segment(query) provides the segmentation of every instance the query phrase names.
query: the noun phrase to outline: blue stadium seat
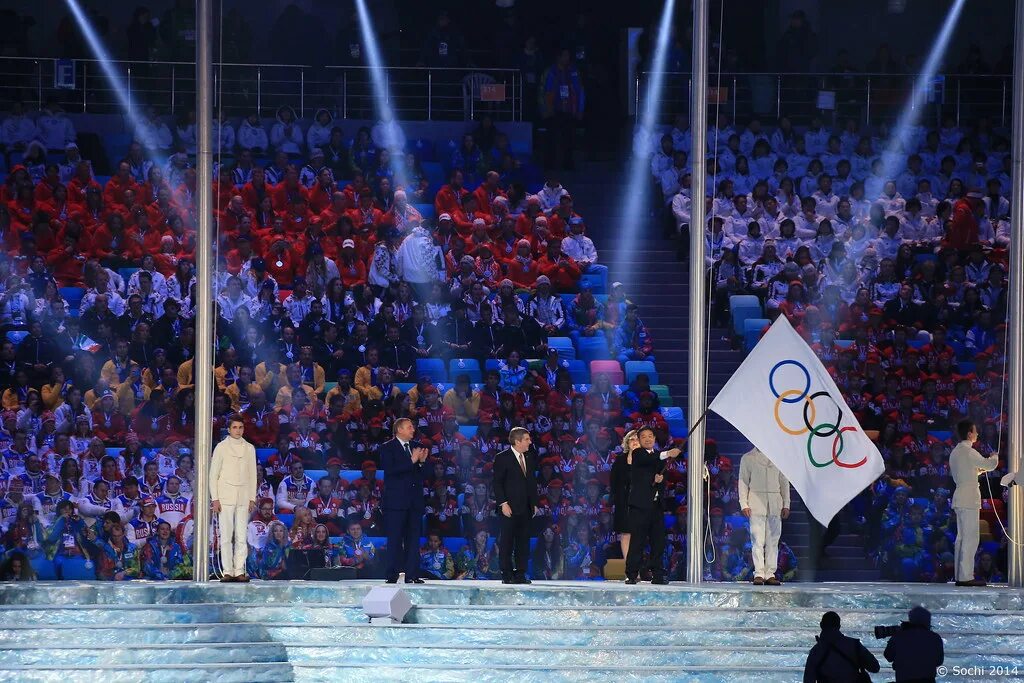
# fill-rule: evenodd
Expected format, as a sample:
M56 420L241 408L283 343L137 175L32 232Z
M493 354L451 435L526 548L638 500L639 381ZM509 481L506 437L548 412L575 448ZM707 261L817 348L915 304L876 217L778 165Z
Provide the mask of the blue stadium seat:
M395 385L400 391L404 393L408 393L412 388L416 386L416 384L411 382L403 382L399 383L395 383Z
M674 419L672 420L667 420L669 433L673 438L685 438L688 433L688 427L684 419Z
M36 579L41 581L46 580L54 580L57 578L55 569L52 561L43 556L31 559L30 563L36 574Z
M599 274L595 273L583 274L580 279L580 286L589 285L593 294L603 294L607 292L607 277L606 273Z
M926 341L916 339L912 339L907 341L907 345L912 348L919 350L924 347L927 343Z
M108 447L104 450L106 450L106 455L114 457L118 457L125 449L122 447Z
M478 360L471 358L454 358L449 361L449 376L453 380L460 375L464 374L469 376L470 382L481 382L482 378Z
M445 174L441 164L435 161L436 162L422 162L421 167L425 176L433 187L439 187L445 183Z
M356 480L361 478L362 474L361 470L341 470L339 473L339 477L351 483ZM383 470L377 469L375 479L378 480L383 480L384 476Z
M576 359L576 351L572 344L572 340L568 337L548 337L548 346L558 350L559 361L570 361Z
M659 384L652 384L650 387L651 391L655 393L658 396L660 407L670 407L674 405L674 402L670 393L670 389L667 385Z
M12 342L16 347L27 335L28 337L28 332L24 331L18 331L13 330L6 332L6 339Z
M470 425L464 425L459 427L459 432L468 439L472 439L476 435L477 431L477 427Z
M124 267L118 269L118 274L122 277L124 281L126 286L130 279L133 274L140 269L136 267Z
M437 389L442 398L449 389L453 388L453 384L449 383L434 383L434 385Z
M566 365L573 383L576 384L589 384L590 380L589 369L587 363L581 360L571 360L563 364Z
M579 359L588 363L595 360L607 360L611 358L607 341L603 334L599 334L593 337L580 337L578 340L578 347L577 351Z
M577 384L573 384L573 390L580 394L587 394L590 390L592 385L588 383L581 383Z
M417 376L428 376L432 382L443 382L448 379L444 361L437 358L420 358L416 360L416 368Z
M88 560L84 558L69 558L64 560L62 564L62 576L63 580L71 580L90 581L96 579L96 569L94 563Z
M457 553L467 544L467 540L462 537L445 537L443 540L443 544L453 556Z
M311 470L313 469L305 471L306 476L310 477L314 482L318 482L320 478L327 476L328 474L326 470Z
M748 352L754 348L759 340L763 329L771 324L770 320L757 317L744 319L743 338L745 351Z
M493 370L495 371L499 371L500 365L499 359L489 358L485 360L485 371L489 371Z
M742 336L744 333L744 321L749 318L762 318L763 316L760 300L756 296L750 295L733 295L729 297L730 311L733 322L733 332L735 336Z
M976 365L974 361L961 361L957 364L960 374L966 374L971 373L975 371Z
M626 361L624 366L626 383L631 384L638 374L647 374L651 384L660 384L655 364L650 361Z
M280 513L277 515L278 519L290 529L293 523L294 519L294 514L284 513Z
M257 448L256 451L257 458L260 463L265 465L270 456L277 452L275 448Z
M941 441L946 442L950 440L952 436L952 431L938 431L929 431L928 434L933 437Z
M435 209L433 204L415 204L414 206L421 215L424 220L435 220Z
M845 349L852 348L855 344L854 340L848 340L838 339L834 342L837 347L841 349Z
M669 407L662 407L660 411L666 421L673 420L682 420L685 422L683 410L681 407L675 406Z
M433 141L425 138L416 138L418 139L409 140L406 145L406 151L413 153L421 164L425 162L432 162L436 160L435 149Z
M569 306L571 305L575 298L575 294L559 294L564 312L568 313Z

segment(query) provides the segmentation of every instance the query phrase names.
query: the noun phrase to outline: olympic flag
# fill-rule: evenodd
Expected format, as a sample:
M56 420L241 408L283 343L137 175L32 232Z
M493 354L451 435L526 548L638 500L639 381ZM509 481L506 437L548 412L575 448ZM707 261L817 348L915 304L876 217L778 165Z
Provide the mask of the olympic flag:
M838 511L882 474L884 466L879 450L866 435L826 369L784 316L780 316L708 407L730 422L775 464L796 488L811 514L826 526Z

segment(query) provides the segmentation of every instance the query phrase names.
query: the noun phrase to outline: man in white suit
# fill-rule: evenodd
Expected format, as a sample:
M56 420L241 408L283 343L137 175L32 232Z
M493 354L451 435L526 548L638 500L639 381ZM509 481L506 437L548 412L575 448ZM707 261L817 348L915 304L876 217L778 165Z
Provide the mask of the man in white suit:
M790 486L788 481L769 458L755 448L741 457L738 487L739 501L742 512L750 521L750 531L754 572L753 585L781 585L780 580L776 576L779 543L782 529L782 520L788 518L790 510Z
M249 582L245 567L247 552L247 528L249 517L255 508L257 491L256 456L254 446L243 438L244 430L244 421L238 414L229 419L228 436L214 448L210 474L210 488L213 511L217 513L220 532L220 552L224 575L221 582Z
M979 512L981 508L981 497L978 475L993 470L998 466L998 454L994 453L988 457L982 456L973 446L978 437L978 431L972 420L960 420L956 427L959 442L953 449L950 456L950 471L956 485L951 503L957 519L957 534L955 542L955 578L957 586L986 586L984 581L975 579L975 557L979 543Z

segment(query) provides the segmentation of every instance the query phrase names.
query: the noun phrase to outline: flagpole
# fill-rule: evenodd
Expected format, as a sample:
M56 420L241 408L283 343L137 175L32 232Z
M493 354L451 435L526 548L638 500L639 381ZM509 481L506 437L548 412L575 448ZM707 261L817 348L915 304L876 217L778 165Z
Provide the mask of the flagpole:
M213 333L211 276L212 272L211 254L213 241L212 214L212 0L197 0L197 37L196 46L197 182L196 195L198 222L196 256L197 295L198 299L193 372L195 386L194 415L194 460L196 471L196 484L193 502L194 526L193 563L194 582L206 583L209 576L209 540L210 512L209 469L212 452L212 396L213 392L212 361Z
M703 579L704 547L704 428L702 421L705 412L706 376L706 278L704 266L705 250L705 211L707 111L708 0L693 0L692 82L691 89L691 204L689 282L690 300L689 304L688 415L703 415L693 426L688 436L688 501L687 576L690 583L701 583Z
M1024 207L1021 200L1024 196L1024 0L1017 0L1014 42L1014 65L1012 81L1012 121L1011 220L1008 283L1009 290L1008 359L1008 435L1007 470L1020 473L1024 465L1022 451L1024 432L1024 415L1022 403L1024 388L1022 332L1021 327L1024 323L1024 227ZM1011 587L1024 587L1024 550L1019 543L1024 537L1024 487L1017 485L1009 488L1008 515L1009 536L1018 542L1009 544L1008 583Z

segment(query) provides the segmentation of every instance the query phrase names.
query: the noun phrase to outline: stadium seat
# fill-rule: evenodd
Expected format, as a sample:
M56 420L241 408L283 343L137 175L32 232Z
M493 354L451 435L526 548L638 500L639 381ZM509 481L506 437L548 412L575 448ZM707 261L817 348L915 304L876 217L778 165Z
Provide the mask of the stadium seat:
M592 337L579 337L577 344L577 357L584 362L589 362L597 360L606 360L610 358L610 355L607 341L603 334Z
M961 361L957 363L960 374L964 375L975 372L976 365L974 361Z
M279 513L277 516L280 521L284 524L290 529L293 523L294 519L294 514L286 513Z
M459 427L459 432L468 439L472 439L476 435L477 431L477 427L470 425L464 425Z
M416 361L416 368L417 376L428 376L432 382L443 382L448 379L444 361L437 358L418 358Z
M70 311L76 311L79 309L82 299L84 298L85 290L77 287L63 287L59 289L60 296L67 302Z
M84 558L76 558L66 558L62 564L62 576L63 580L69 580L90 581L96 579L96 569L94 563Z
M260 463L265 465L268 459L276 452L276 448L256 448L256 454L257 458Z
M952 435L952 431L944 431L940 430L932 431L928 431L929 436L931 436L943 442L947 442L951 439Z
M596 378L600 374L607 374L610 380L613 384L620 385L625 383L625 378L621 367L617 361L609 360L594 360L590 362L590 373L592 378Z
M668 423L669 434L674 438L685 438L688 433L688 427L684 419L674 419L665 421Z
M603 294L607 292L607 275L605 274L589 273L591 274L583 274L580 279L580 285L582 289L586 284L590 286L592 293L597 294Z
M406 144L406 151L413 153L421 164L425 162L433 162L436 160L435 149L433 141L425 138L410 139Z
M587 365L583 360L573 360L563 363L567 368L574 384L590 384L590 377Z
M673 407L663 407L659 410L666 420L684 420L684 415L682 407L671 406Z
M453 381L460 375L464 374L469 376L470 382L482 382L481 372L478 360L471 358L454 358L449 361L449 376Z
M836 347L840 349L845 349L852 348L855 343L853 340L848 340L838 339L834 341Z
M435 210L433 204L415 204L414 207L421 215L424 220L435 220Z
M743 339L745 352L751 351L760 339L763 330L771 324L770 320L758 317L744 319L743 327Z
M23 339L28 336L28 332L22 331L11 330L6 332L6 339L13 343L17 347Z
M399 383L395 383L395 385L400 391L404 393L408 393L412 388L416 386L416 384L411 382L403 382Z
M36 574L36 579L41 581L48 580L56 580L56 572L52 561L43 556L39 556L29 561Z
M627 384L631 384L638 374L647 374L651 384L659 384L659 379L655 364L650 361L627 361L625 364L625 379Z
M320 478L327 476L328 474L326 470L319 470L311 469L305 471L305 474L311 478L314 482L318 482Z
M568 337L548 337L548 346L558 350L559 361L568 361L575 360L576 356L576 352L571 339Z
M489 371L493 370L495 371L499 371L500 365L500 360L492 358L485 359L485 371Z
M126 287L132 275L140 269L136 267L124 267L118 269L118 273L123 279Z
M324 382L324 396L337 386L338 382Z
M749 318L762 318L763 314L760 301L756 296L750 295L733 295L729 297L730 311L733 323L733 334L738 337L744 335L744 321Z
M659 402L662 407L669 407L675 405L670 392L668 385L656 384L650 387L651 391L653 392L658 396Z

